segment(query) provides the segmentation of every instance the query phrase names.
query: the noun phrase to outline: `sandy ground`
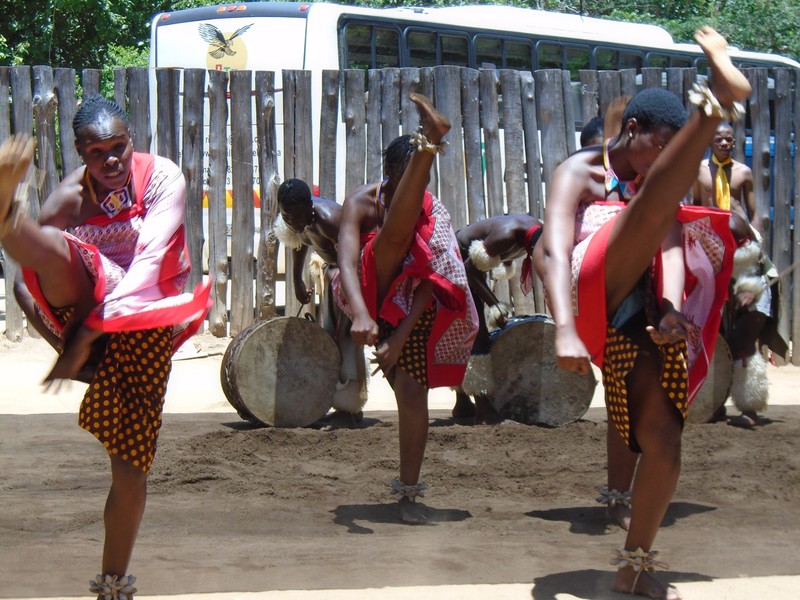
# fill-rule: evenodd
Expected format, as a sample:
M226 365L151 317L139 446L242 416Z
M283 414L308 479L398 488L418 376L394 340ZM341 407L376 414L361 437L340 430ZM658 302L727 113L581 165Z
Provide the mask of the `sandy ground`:
M580 422L554 429L516 424L471 427L448 418L453 396L445 390L432 398L431 432L422 476L430 488L424 501L431 523L413 528L398 522L386 485L398 470L396 414L382 381L374 381L364 420L357 429L282 429L254 427L238 418L219 389L219 364L227 342L204 335L173 369L159 449L151 477L149 503L131 567L142 596L276 590L311 590L315 597L313 590L340 590L336 598L396 598L386 586L464 586L455 597L492 598L502 583L510 598L623 598L607 592L613 572L607 560L624 539L622 531L606 522L603 509L595 502L595 488L605 483L605 414L596 400ZM797 555L800 539L800 407L795 406L800 368L770 368L771 407L763 426L748 430L724 422L686 427L681 480L655 546L671 567L662 576L693 592L687 598L785 598L799 572ZM56 396L43 394L38 384L55 356L39 339L13 344L0 337L0 415L0 598L85 596L86 581L97 572L103 534L102 513L108 482L107 458L99 443L76 426L76 411L84 387L78 384ZM739 596L708 587L718 580L736 581L757 582L757 592ZM403 588L409 598L431 597L431 588Z

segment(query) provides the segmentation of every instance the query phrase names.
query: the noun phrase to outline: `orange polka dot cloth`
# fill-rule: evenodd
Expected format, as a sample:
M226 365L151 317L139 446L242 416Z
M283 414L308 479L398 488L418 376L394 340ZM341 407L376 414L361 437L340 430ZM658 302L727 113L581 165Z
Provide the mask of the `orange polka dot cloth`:
M733 265L733 257L736 247L728 223L730 213L704 207L680 206L675 219L681 225L685 284L681 311L690 323L685 356L689 368L687 399L689 405L705 380L714 351L721 319L721 310L726 298ZM627 207L621 202L595 201L583 205L577 210L574 245L571 259L572 277L572 302L576 328L594 363L602 369L606 354L605 347L609 335L605 283L605 266L607 243L617 216ZM662 297L663 278L661 254L657 253L653 260L651 270L654 297L659 304Z
M635 452L642 452L637 442L631 432L626 377L631 370L639 353L639 348L626 334L609 325L602 370L602 377L607 408L610 419L629 448ZM685 420L688 407L688 367L686 359L687 345L684 340L674 344L656 346L662 355L662 364L660 383L667 396Z
M171 370L172 338L172 327L111 334L107 342L106 351L95 371L94 377L88 387L79 412L79 425L97 438L111 455L117 456L146 472L150 470L155 455L157 439L162 419L162 410L168 378Z
M397 365L422 386L428 390L428 371L427 348L431 331L436 314L436 309L432 305L420 316L402 349ZM395 329L388 321L379 318L379 344L387 339Z

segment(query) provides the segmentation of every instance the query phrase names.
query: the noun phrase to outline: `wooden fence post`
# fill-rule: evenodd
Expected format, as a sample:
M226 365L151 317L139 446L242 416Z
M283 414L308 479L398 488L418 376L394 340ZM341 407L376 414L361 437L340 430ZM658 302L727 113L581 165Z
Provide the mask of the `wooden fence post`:
M113 72L114 78L114 100L127 114L129 110L129 104L127 98L127 72L126 68L115 68Z
M800 93L797 88L800 84L800 69L792 69L791 80L794 88L793 101L793 136L794 140L793 179L793 187L794 193L791 201L794 208L794 213L792 233L793 260L798 260L800 256L800 117ZM792 274L791 299L792 315L791 340L800 342L800 292L800 278L796 271ZM796 366L800 365L800 352L791 351L791 363Z
M14 299L14 280L19 266L10 257L4 256L2 261L6 302L5 311L5 329L4 334L8 340L16 342L22 340L23 324L23 314L21 309ZM11 68L0 65L0 143L11 136L11 116L9 108L11 96Z
M594 117L602 114L599 103L600 97L600 87L598 71L590 70L579 70L579 78L581 85L581 101L582 125L584 126Z
M445 137L449 144L445 154L438 157L439 177L439 197L450 213L452 226L456 231L467 224L466 195L466 184L464 176L464 157L461 106L461 68L453 66L438 66L434 68L435 96L434 102L437 108L451 120L452 128Z
M471 223L486 218L487 215L483 182L483 160L481 142L480 115L480 96L479 73L476 69L463 68L461 72L461 91L466 179L466 187L468 216L467 221Z
M400 68L400 86L401 118L402 134L410 134L418 128L419 124L419 120L417 111L407 105L409 95L413 92L419 93L421 89L420 72L419 68L408 67ZM406 109L411 108L411 110Z
M224 337L228 335L228 320L227 297L229 275L226 195L228 162L227 157L228 138L227 133L228 109L227 93L228 87L228 73L223 71L208 71L209 125L208 151L209 155L209 170L207 195L208 207L209 276L213 282L212 293L213 303L208 316L210 332L217 337Z
M63 176L69 174L82 164L75 145L75 138L73 130L73 121L77 111L76 100L75 73L74 69L56 68L54 74L59 128L62 169Z
M100 93L100 86L102 75L102 71L99 69L88 68L90 69L83 69L81 76L82 98L86 99L92 96Z
M204 232L202 216L203 210L203 179L204 117L205 69L185 69L183 73L183 88L182 127L183 131L180 156L180 162L186 182L187 190L186 215L185 220L189 255L192 266L186 289L193 290L203 279L203 268L202 259L204 240Z
M150 86L148 69L141 67L130 67L128 71L128 97L137 99L135 103L130 103L130 111L131 129L133 137L134 149L140 152L151 152L152 137L151 130L150 103Z
M231 336L235 336L255 321L255 311L253 302L254 286L254 238L255 232L252 141L252 72L248 70L235 70L230 72L230 98L232 109L230 117L231 139L232 212L231 225L231 270L232 274L231 299L231 317L230 322Z
M539 124L541 128L543 167L543 177L545 184L548 189L555 169L568 155L565 132L566 128L564 120L562 75L560 70L547 69L535 72L536 87L538 91L537 115Z
M792 181L789 175L791 171L792 106L791 85L791 71L787 69L776 69L774 77L774 145L775 153L773 165L774 176L773 195L774 212L772 253L770 257L780 273L792 264L792 243L789 234L791 230L791 205ZM772 287L772 294L780 294L780 305L784 309L779 313L778 330L784 340L790 340L790 324L793 318L793 313L790 292L793 288L794 273L790 273L782 283Z
M326 70L322 74L322 89L318 156L319 174L319 196L337 201L336 177L338 129L339 91L340 71Z
M398 68L386 68L382 70L381 93L381 101L379 114L381 125L381 137L382 143L380 149L381 153L388 147L390 143L400 135L400 116L401 112L400 91L400 72Z
M373 182L382 180L382 153L384 149L381 127L381 112L380 108L382 95L382 71L377 69L368 70L368 88L366 96L366 182Z
M36 179L42 183L39 190L41 199L46 199L59 183L60 179L56 163L56 132L55 125L57 101L54 91L54 81L52 68L45 66L33 66L33 115L35 124L38 158L38 166L41 177Z
M179 138L180 121L179 116L179 110L180 70L173 68L160 68L156 70L157 93L156 97L157 105L157 120L156 153L171 160L176 163L180 163Z
M363 71L354 69L344 70L344 97L343 101L345 128L345 149L346 155L345 184L344 197L346 197L358 187L365 184L366 145L365 124L366 126L365 79Z
M274 317L277 313L276 292L278 249L278 242L273 231L273 224L277 215L277 192L280 182L277 157L278 153L277 142L274 72L258 71L255 76L259 177L259 186L261 202L260 218L261 226L257 258L256 281L256 319L266 319Z
M483 131L487 194L488 200L487 205L488 217L504 214L501 148L500 144L499 107L497 87L498 82L496 69L481 69L479 74L480 88L481 124Z

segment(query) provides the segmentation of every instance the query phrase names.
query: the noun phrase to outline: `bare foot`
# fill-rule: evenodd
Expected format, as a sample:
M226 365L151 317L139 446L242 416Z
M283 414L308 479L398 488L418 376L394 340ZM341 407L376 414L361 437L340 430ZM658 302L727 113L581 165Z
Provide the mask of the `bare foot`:
M733 65L728 54L728 45L725 39L711 27L703 27L695 32L695 39L701 47L708 58L711 70L711 86L715 96L723 106L730 107L734 102L746 99L751 94L751 86L743 74Z
M416 502L404 497L398 501L398 508L401 520L406 523L411 524L424 524L427 522L427 518L423 513L422 509Z
M665 585L648 572L642 572L638 574L634 571L632 567L624 567L619 569L612 585L612 591L629 594L633 594L657 600L681 600L682 597L675 588Z
M411 93L408 98L416 104L419 114L423 133L427 138L430 143L439 144L444 136L451 128L450 119L435 108L430 99L423 95L415 93Z
M608 519L619 526L626 531L629 530L631 519L631 508L621 503L617 503L612 506L607 506L607 515Z
M0 145L0 224L3 224L8 215L17 187L27 173L33 158L35 144L33 138L25 134L14 134Z

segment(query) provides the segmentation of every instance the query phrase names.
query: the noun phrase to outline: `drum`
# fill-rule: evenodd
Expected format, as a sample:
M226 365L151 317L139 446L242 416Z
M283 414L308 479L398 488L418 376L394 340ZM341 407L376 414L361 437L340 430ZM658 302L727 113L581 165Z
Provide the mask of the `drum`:
M693 401L689 406L686 418L687 424L708 423L716 413L723 405L729 396L733 374L733 362L731 353L728 345L723 337L718 335L713 359L709 367L708 375Z
M253 324L234 337L224 355L221 368L221 384L226 397L242 418L255 423L281 427L302 427L310 425L324 416L331 407L340 369L340 354L335 343L323 329L310 321L295 317L279 317Z
M529 317L514 317L505 328L492 334L492 345L490 350L493 390L490 402L501 417L524 423L559 427L580 419L589 408L597 382L593 372L585 377L556 367L554 347L555 324L548 316L537 315Z

